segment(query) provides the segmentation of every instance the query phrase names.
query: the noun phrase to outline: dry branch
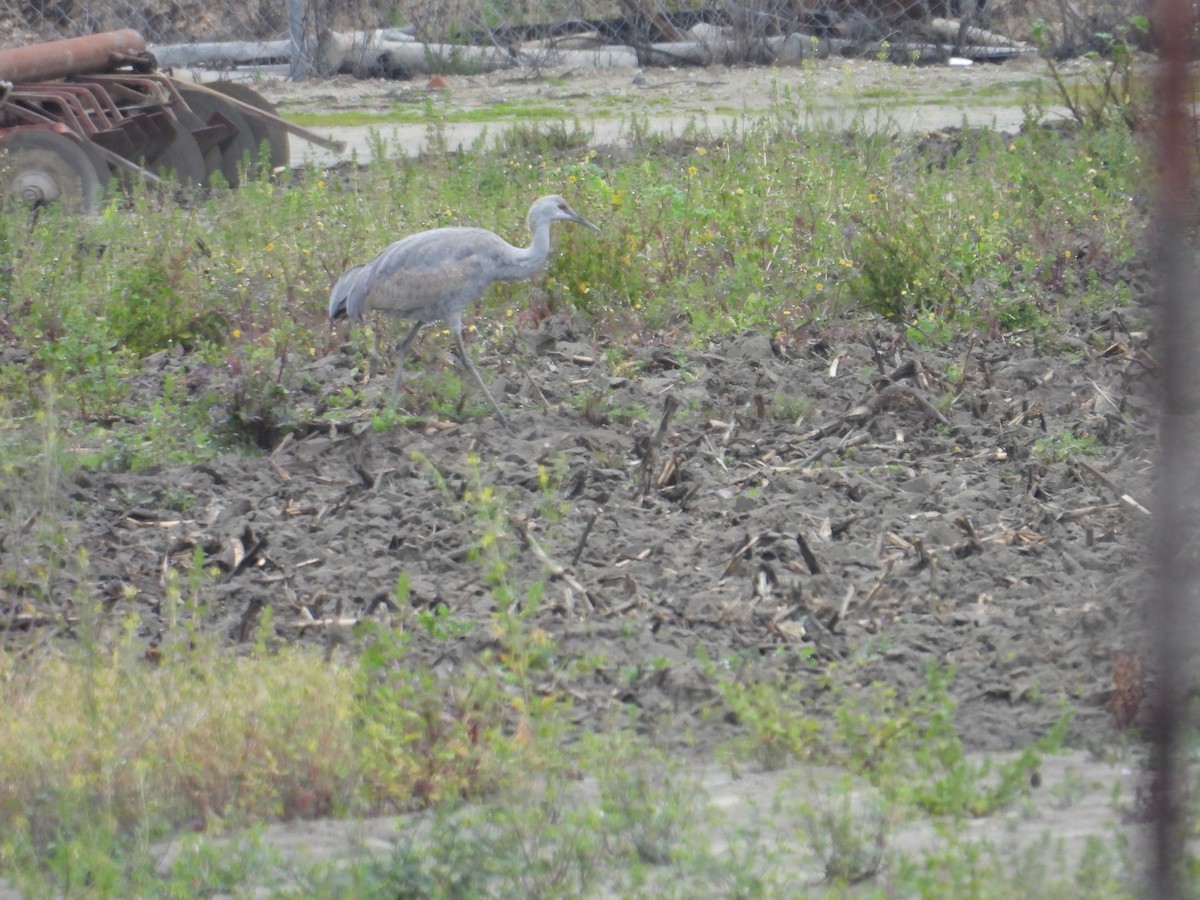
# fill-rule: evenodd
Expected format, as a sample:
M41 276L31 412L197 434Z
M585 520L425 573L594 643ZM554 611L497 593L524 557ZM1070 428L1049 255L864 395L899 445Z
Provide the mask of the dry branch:
M552 559L532 534L529 521L510 515L509 522L516 529L524 544L543 565L551 577L561 579L573 590L579 593L583 597L589 612L594 611L595 606L589 593L579 581L569 572L568 568Z
M310 612L309 617L292 620L286 623L286 627L299 630L314 630L336 628L351 628L359 623L359 619L354 617L338 616L318 618L312 618Z
M597 520L603 511L603 507L594 510L585 525L572 556L570 566L573 568L578 564L587 541Z
M1118 497L1121 501L1137 511L1145 515L1151 515L1150 511L1130 495L1117 486L1105 475L1096 468L1083 460L1076 460L1075 465L1092 476L1097 481Z
M740 565L741 560L750 558L750 550L759 542L760 535L747 535L732 553L730 559L722 573L722 578L726 578L735 572Z
M618 0L618 4L630 19L643 21L652 25L657 30L657 36L666 41L682 41L682 36L662 11L646 0Z
M68 615L52 613L39 613L19 612L0 618L0 630L20 630L35 627L41 627L51 625L72 624L77 621L77 617Z
M930 418L949 430L953 431L957 430L947 417L938 410L924 397L917 390L898 384L891 384L878 392L870 401L870 405L873 410L877 410L888 401L897 399L910 402L915 405Z
M798 467L802 471L810 467L830 452L838 451L860 445L868 441L870 436L867 432L859 432L859 433L847 436L835 445L825 445L803 460Z
M655 433L647 440L642 448L639 499L644 500L648 495L655 482L653 471L659 449L667 432L671 420L679 405L678 400L670 394L665 397L663 413Z
M821 574L821 568L817 559L811 548L808 544L802 533L796 533L796 540L803 558L810 574L815 575Z

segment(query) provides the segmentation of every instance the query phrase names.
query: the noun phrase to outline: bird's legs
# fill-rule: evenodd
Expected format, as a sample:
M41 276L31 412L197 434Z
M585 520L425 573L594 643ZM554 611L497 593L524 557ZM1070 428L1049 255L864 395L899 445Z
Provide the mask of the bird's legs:
M418 320L398 348L392 391L393 395L398 394L403 381L403 367L410 346L425 322Z
M512 429L502 410L493 397L467 353L460 328L452 328L455 337L458 357L464 368L468 371L491 405L504 428L511 433Z

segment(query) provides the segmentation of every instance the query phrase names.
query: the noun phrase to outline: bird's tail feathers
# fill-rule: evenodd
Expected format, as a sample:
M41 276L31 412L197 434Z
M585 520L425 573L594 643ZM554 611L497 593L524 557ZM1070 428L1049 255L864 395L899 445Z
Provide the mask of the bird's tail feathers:
M348 301L358 273L363 267L359 265L348 270L340 277L331 290L328 313L330 319L335 320L349 315Z

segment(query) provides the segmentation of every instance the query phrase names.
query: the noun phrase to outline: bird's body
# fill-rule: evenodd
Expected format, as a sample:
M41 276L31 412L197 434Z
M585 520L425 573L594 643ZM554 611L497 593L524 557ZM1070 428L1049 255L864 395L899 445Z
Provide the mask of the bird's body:
M514 281L530 277L545 266L550 252L550 224L554 221L571 221L600 230L571 209L561 196L547 196L534 201L526 218L533 240L527 248L516 247L486 229L467 227L439 228L407 236L389 246L368 262L351 268L342 275L330 291L329 314L333 320L344 315L358 321L372 309L416 322L399 349L393 389L397 391L402 381L404 360L412 341L425 323L445 321L455 336L458 358L485 394L506 429L509 424L467 355L462 338L462 313L493 281Z
M333 288L330 299L330 317L337 318L342 314L358 320L369 310L378 310L403 318L418 319L424 322L445 321L462 312L492 281L512 281L530 277L546 264L549 248L549 228L542 230L547 247L525 249L514 247L494 233L481 228L447 227L413 234L392 244L369 262L348 270Z

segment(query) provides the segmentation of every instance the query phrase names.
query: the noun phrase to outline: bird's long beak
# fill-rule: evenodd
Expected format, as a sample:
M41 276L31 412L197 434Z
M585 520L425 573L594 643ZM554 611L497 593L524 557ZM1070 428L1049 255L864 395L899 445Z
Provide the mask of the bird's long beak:
M577 223L589 228L600 233L600 228L572 210L571 211L572 219Z

